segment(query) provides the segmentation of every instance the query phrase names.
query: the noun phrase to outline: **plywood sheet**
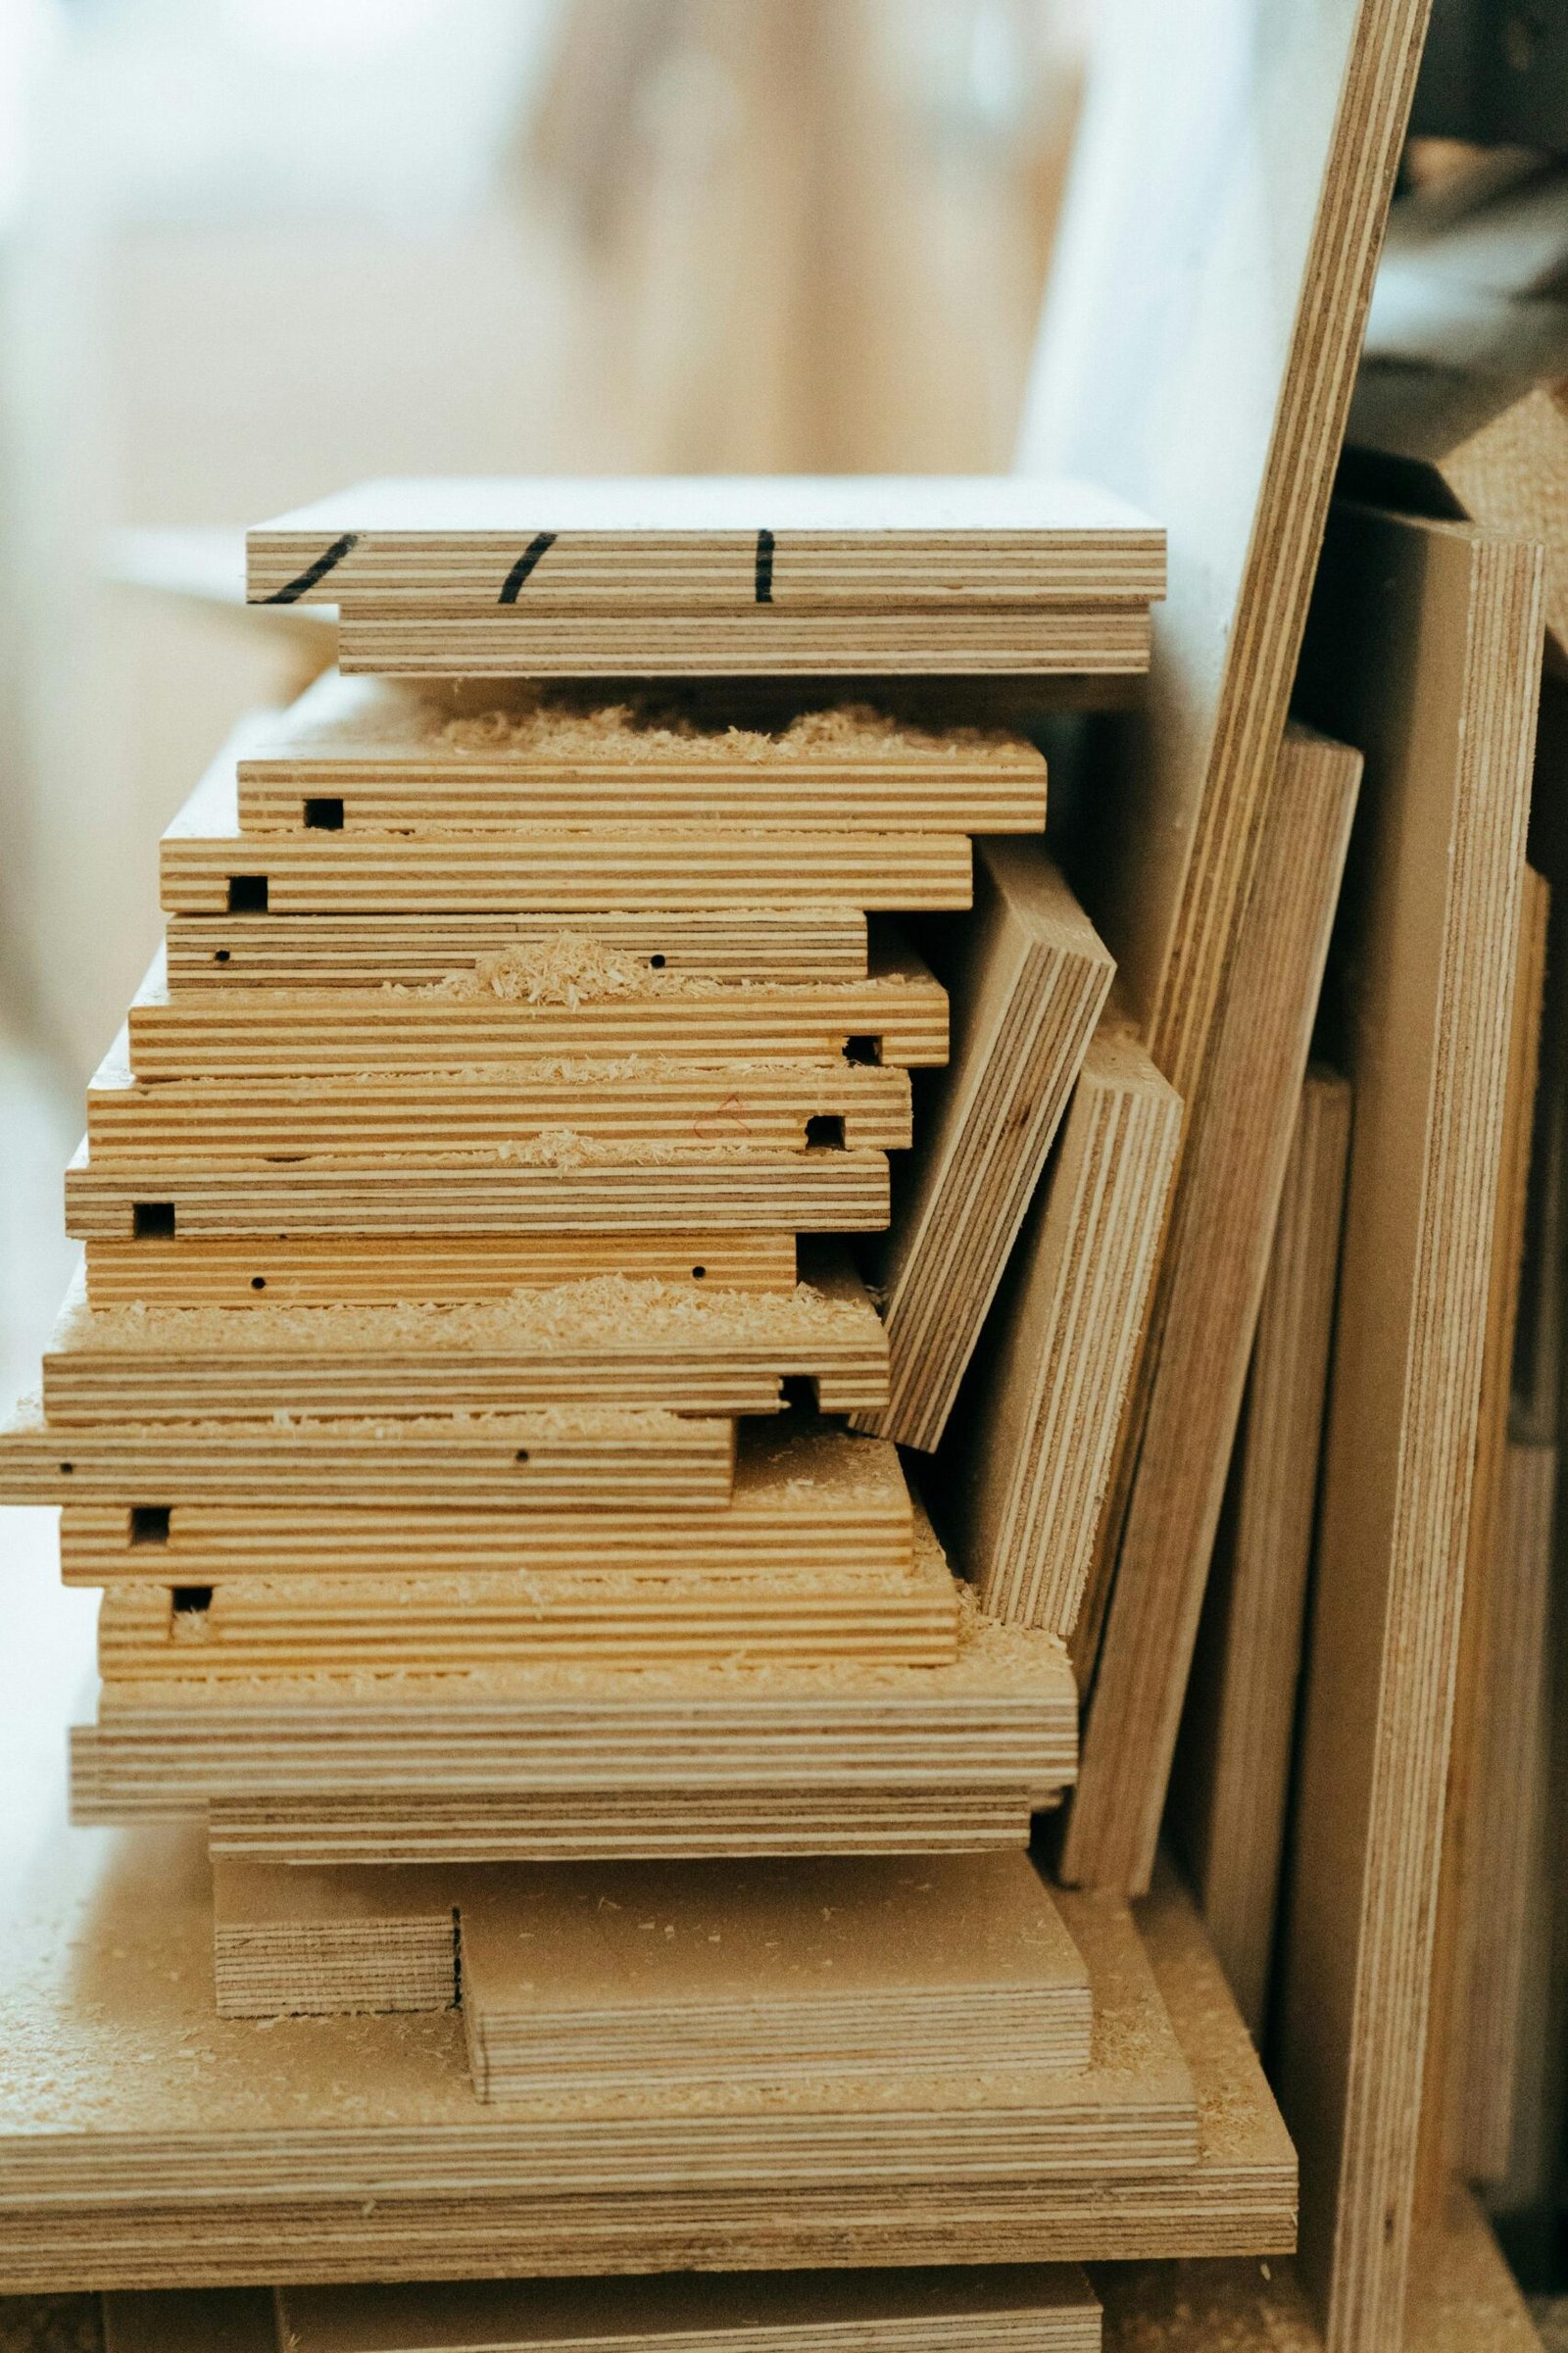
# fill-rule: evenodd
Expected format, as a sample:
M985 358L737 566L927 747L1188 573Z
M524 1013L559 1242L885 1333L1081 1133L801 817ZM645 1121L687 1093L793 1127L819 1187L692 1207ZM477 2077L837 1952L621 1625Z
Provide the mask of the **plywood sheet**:
M1220 1544L1205 1601L1171 1793L1170 1814L1210 1936L1250 2031L1261 2045L1283 1852L1340 1250L1351 1114L1350 1089L1339 1075L1319 1065L1303 1084L1265 1285Z
M978 1369L972 1404L955 1445L955 1547L988 1609L1001 1617L1069 1635L1077 1617L1152 1283L1180 1132L1181 1105L1139 1044L1117 1020L1102 1020L1079 1074L1054 1163L1007 1273L987 1338L992 1360Z
M891 1360L889 1403L875 1415L858 1415L855 1425L928 1450L938 1445L1113 979L1112 961L1054 867L1035 846L998 840L981 847L981 894L973 922L953 944L954 1042L950 1068L922 1108L922 1135L910 1163L902 1170L892 1231L881 1261Z
M1346 916L1343 1048L1355 1104L1285 1958L1280 2083L1303 2157L1303 2270L1321 2303L1333 2353L1382 2346L1397 2327L1405 2292L1438 1860L1474 1462L1542 642L1544 566L1540 550L1450 525L1347 510L1332 524L1302 680L1306 709L1363 744L1368 761L1362 831Z

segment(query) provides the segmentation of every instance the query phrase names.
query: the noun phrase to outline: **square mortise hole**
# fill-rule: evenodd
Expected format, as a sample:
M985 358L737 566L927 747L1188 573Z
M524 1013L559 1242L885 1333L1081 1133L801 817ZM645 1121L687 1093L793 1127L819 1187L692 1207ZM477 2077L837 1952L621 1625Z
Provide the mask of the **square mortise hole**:
M342 830L344 825L344 803L341 797L307 797L304 801L304 824L307 829L323 830Z
M132 1206L132 1233L135 1238L172 1237L176 1229L175 1204L172 1201L135 1201Z
M172 1593L172 1614L176 1617L193 1618L205 1616L211 1607L214 1589L210 1586L179 1586L173 1588Z
M808 1117L806 1129L806 1140L808 1147L818 1147L843 1151L845 1147L845 1122L842 1114L817 1114Z
M227 907L230 912L254 912L267 911L269 907L269 878L264 874L230 875L227 887Z
M149 1545L168 1545L171 1534L172 1506L133 1506L129 1514L129 1541L132 1546Z
M871 1036L852 1036L846 1041L845 1054L846 1059L857 1064L878 1064L881 1060L879 1040Z

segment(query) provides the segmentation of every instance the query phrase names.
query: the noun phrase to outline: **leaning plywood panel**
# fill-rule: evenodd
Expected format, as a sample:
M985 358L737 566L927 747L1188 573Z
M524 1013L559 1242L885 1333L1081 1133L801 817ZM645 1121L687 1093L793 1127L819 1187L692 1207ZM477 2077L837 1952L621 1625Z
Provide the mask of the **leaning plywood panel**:
M1313 1531L1351 1113L1350 1089L1338 1075L1319 1067L1304 1081L1259 1316L1245 1418L1232 1467L1228 1516L1207 1596L1170 1796L1175 1827L1210 1935L1253 2037L1261 2041L1272 1951Z
M1550 2066L1544 2034L1532 2037L1528 1966L1534 1876L1541 1871L1547 1786L1547 1692L1553 1513L1558 1451L1552 1446L1510 1445L1505 1454L1493 1574L1487 1580L1490 1702L1481 1717L1470 1793L1470 1857L1462 1918L1463 1982L1467 1997L1458 2042L1454 2155L1463 2178L1482 2182L1506 2182L1515 2145L1516 2094L1528 2102L1530 2076Z
M1134 1037L1120 1025L1102 1023L1085 1058L1047 1184L1005 1281L991 1365L977 1387L968 1428L960 1437L954 1520L959 1557L988 1609L1005 1619L1070 1634L1083 1592L1154 1265L1180 1130L1181 1105Z
M977 913L954 947L955 1042L949 1070L924 1113L922 1140L902 1184L884 1265L890 1355L890 1400L879 1413L858 1416L855 1425L929 1450L937 1446L1108 992L1114 965L1060 875L1037 848L1001 839L982 846Z
M1345 925L1343 1054L1356 1101L1293 1858L1281 2018L1282 2089L1303 2158L1303 2267L1324 2311L1331 2353L1370 2353L1397 2332L1407 2278L1433 1923L1502 1127L1543 624L1542 551L1473 530L1347 509L1331 525L1302 679L1306 710L1364 745L1368 785Z
M1473 1876L1486 1870L1488 1830L1476 1815L1483 1754L1494 1718L1510 1706L1511 1686L1499 1682L1492 1646L1496 1588L1511 1586L1520 1572L1500 1546L1512 1378L1539 1064L1549 894L1539 874L1526 870L1510 1017L1502 1133L1494 1211L1452 1725L1429 2008L1418 2195L1426 2218L1440 2214L1456 2162L1474 2003L1468 1924Z
M1135 1891L1149 1884L1241 1402L1359 779L1359 755L1293 729L1280 756L1283 785L1250 899L1237 928L1232 974L1185 1143L1138 1393L1122 1430L1121 1515L1105 1523L1100 1577L1078 1633L1078 1657L1093 1662L1096 1622L1104 1616L1086 1721L1083 1776L1062 1854L1069 1881ZM1102 1599L1114 1541L1114 1583Z
M1275 761L1427 12L1426 0L1316 0L1282 11L1263 0L1208 0L1174 11L1158 0L1119 0L1099 10L1088 90L1018 462L1029 472L1082 471L1157 514L1171 535L1169 598L1157 614L1150 695L1141 708L1106 926L1156 1062L1196 1114L1197 1085L1260 843L1283 789Z

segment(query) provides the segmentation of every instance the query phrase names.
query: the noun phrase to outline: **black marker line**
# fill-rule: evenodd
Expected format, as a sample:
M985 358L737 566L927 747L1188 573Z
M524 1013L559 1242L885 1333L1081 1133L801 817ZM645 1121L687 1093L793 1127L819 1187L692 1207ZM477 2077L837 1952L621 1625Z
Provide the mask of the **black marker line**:
M758 532L756 559L756 573L755 596L758 604L770 604L772 600L772 580L774 546L774 535L768 530L762 529Z
M555 541L557 534L550 532L541 532L534 537L509 572L500 592L498 602L504 605L515 603L522 586Z
M258 601L267 604L289 604L299 600L320 581L355 546L360 535L356 533L346 533L333 542L303 573L280 589Z

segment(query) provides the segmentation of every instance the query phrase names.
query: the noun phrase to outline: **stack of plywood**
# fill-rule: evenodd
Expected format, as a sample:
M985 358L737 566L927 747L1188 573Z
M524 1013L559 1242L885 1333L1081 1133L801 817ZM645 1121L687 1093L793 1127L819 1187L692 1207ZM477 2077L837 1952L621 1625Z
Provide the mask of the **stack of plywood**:
M912 1141L911 1074L949 1059L949 993L894 920L965 910L975 890L1027 947L1031 1181L1092 1042L1114 967L1045 851L1046 762L1018 732L791 693L788 674L854 637L862 610L928 670L947 632L966 667L1135 671L1163 573L1162 534L1125 508L1068 484L1015 498L998 484L455 484L346 493L347 525L289 516L251 535L253 600L341 599L415 639L469 681L327 674L291 710L242 726L164 840L169 942L89 1093L88 1139L67 1181L87 1266L46 1358L43 1400L0 1437L5 1496L60 1504L66 1580L103 1587L98 1719L75 1738L74 1804L87 1821L208 1810L220 1847L358 1858L951 1849L1017 1841L1074 1770L1074 1692L1059 1642L991 1623L956 1583L886 1437L847 1431L890 1404L890 1337L846 1244L888 1225L891 1159ZM712 667L741 570L745 623L770 625L767 691L545 684L513 672L599 671L630 627L646 674L694 619Z

